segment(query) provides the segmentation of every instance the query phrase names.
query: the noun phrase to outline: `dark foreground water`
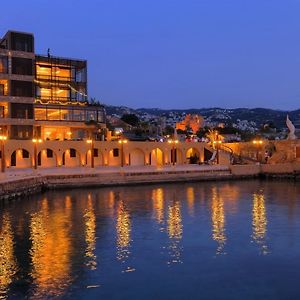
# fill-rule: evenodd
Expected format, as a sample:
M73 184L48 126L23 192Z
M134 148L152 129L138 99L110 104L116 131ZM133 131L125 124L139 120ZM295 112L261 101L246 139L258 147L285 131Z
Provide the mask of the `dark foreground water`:
M300 185L292 182L277 182L243 181L239 182L201 183L113 188L49 192L45 194L1 205L0 220L0 299L193 299L300 299Z

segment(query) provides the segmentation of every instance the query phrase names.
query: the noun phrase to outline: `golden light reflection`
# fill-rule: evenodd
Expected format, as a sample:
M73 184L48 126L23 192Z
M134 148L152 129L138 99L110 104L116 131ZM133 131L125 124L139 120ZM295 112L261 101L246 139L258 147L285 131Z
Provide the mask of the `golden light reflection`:
M159 224L162 224L164 220L164 192L162 188L152 189L152 195L153 209L155 218Z
M49 297L57 297L65 292L64 291L70 284L70 275L71 257L72 251L70 237L71 237L70 230L71 218L70 220L72 202L69 196L66 196L64 203L58 202L54 204L53 212L49 210L49 204L47 198L43 199L40 211L31 215L30 226L30 237L32 245L30 252L32 264L32 271L31 275L36 286L34 297L38 298Z
M10 216L6 213L4 213L2 221L2 225L0 233L0 299L6 299L9 287L13 280L13 278L17 271L17 266L16 261L14 255L14 241L12 229Z
M216 254L225 254L224 252L224 248L227 240L225 230L225 218L224 205L224 201L215 187L213 187L212 192L212 208L211 206L212 214L212 234L213 240L215 240L218 244L217 251L216 249Z
M87 209L86 209L84 217L85 221L85 238L87 246L86 248L85 255L87 259L86 265L92 270L95 270L97 267L97 262L96 260L97 258L94 252L95 252L96 236L96 219L95 215L92 201L91 196L92 195L88 194Z
M130 216L123 202L124 201L119 201L117 209L117 221L116 225L117 237L117 259L120 260L124 261L128 257L130 253L129 248L131 240L130 241L131 231L131 223Z
M189 214L192 215L194 214L194 204L195 198L194 187L188 187L186 191L187 195L187 201Z
M172 260L167 263L181 263L181 252L182 250L180 246L180 241L182 237L183 233L183 227L182 222L181 209L180 202L178 201L174 201L172 205L168 207L168 234L171 241L170 247L169 247L171 259Z
M254 194L253 197L253 201L252 218L253 216L252 225L253 232L252 234L253 240L261 247L261 251L264 255L268 253L268 249L266 243L265 245L265 241L267 230L267 220L265 204L265 199L263 194Z

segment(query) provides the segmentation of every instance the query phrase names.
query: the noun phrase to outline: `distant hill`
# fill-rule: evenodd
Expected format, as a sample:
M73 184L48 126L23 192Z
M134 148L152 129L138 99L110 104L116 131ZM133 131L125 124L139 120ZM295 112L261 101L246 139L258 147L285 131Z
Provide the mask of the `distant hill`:
M133 113L137 115L142 115L146 114L154 116L169 116L171 113L179 115L185 113L195 114L199 114L203 116L206 120L213 122L236 123L238 119L241 120L254 121L258 127L267 122L271 122L278 128L286 128L285 122L287 113L297 128L300 128L300 109L292 111L287 111L277 110L262 108L255 108L251 109L245 108L228 109L218 108L203 108L197 109L193 108L189 109L170 109L148 108L144 108L134 109L126 107L106 106L107 114L112 115L110 114L122 115L125 113Z

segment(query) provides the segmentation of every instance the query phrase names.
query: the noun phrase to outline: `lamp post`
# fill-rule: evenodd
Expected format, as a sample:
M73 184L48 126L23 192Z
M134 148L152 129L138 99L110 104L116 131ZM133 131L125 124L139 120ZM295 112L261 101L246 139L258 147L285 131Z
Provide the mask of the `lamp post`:
M91 168L94 168L94 143L93 139L88 139L87 142L89 144L91 144Z
M5 157L4 148L4 144L7 139L7 136L3 135L0 135L1 145L1 172L5 172Z
M220 145L222 142L223 141L219 140L219 136L217 133L216 138L217 139L213 141L213 143L215 146L216 150L216 154L217 164L219 164L219 155Z
M251 142L255 145L256 149L256 160L259 161L259 149L260 147L263 143L264 142L260 139L256 140L258 139L256 139Z
M121 139L117 142L120 144L121 144L121 167L125 166L124 165L124 143L125 145L128 141L125 139Z
M37 158L37 145L38 143L42 143L42 139L34 138L35 139L32 139L33 144L34 142L34 169L37 169L37 163L38 165Z
M175 145L178 144L178 140L176 139L172 139L167 141L169 142L167 143L172 144L171 160L171 162L173 165L174 167L175 163L175 149L176 151Z

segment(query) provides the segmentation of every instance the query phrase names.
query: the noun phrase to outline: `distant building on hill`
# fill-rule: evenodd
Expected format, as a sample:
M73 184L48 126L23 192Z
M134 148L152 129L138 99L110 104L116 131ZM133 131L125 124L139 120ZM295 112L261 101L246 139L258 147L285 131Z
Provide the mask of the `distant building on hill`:
M204 125L204 120L202 116L195 114L187 114L183 120L179 122L176 123L176 130L180 130L184 131L187 130L191 130L195 135L199 130L199 129L203 127Z

